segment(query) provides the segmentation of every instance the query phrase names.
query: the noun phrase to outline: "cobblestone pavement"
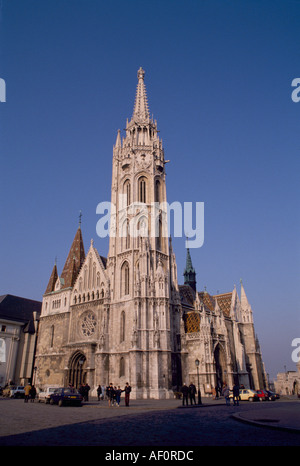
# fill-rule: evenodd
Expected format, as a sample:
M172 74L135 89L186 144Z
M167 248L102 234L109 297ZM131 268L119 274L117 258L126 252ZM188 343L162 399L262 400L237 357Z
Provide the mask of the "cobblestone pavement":
M7 446L156 446L205 446L300 446L300 435L296 432L280 431L239 422L231 416L238 413L246 417L259 410L262 419L272 403L275 412L286 406L299 410L300 404L296 401L282 401L258 403L242 402L239 407L227 407L223 401L210 401L201 407L182 407L179 400L132 400L129 408L124 406L108 408L107 402L89 402L81 407L62 407L46 405L42 403L26 403L22 400L0 398L0 446Z

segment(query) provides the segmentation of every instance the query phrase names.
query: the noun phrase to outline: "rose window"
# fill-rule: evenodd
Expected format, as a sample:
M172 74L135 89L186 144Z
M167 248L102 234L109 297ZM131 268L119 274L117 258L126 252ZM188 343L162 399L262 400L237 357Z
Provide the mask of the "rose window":
M84 336L89 337L94 334L96 327L96 318L94 314L95 313L89 312L85 314L81 320L81 329Z

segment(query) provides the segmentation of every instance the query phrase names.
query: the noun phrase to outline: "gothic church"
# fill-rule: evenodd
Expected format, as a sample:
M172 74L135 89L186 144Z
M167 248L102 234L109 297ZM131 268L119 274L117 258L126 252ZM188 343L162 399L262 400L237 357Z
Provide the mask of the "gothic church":
M80 223L61 274L54 265L43 299L35 364L35 385L42 388L51 384L66 386L70 383L77 387L86 382L90 385L92 394L96 394L97 386L111 383L124 387L127 380L132 387L132 398L172 398L183 382L199 384L202 394L210 394L212 388L226 381L231 385L236 381L250 388L262 388L267 384L259 344L255 335L252 311L241 282L240 298L235 287L231 292L214 296L196 289L196 275L188 249L183 285L178 285L176 260L171 241L166 234L166 212L160 208L153 223L149 218L147 207L166 204L166 177L164 152L156 123L150 116L144 80L145 72L140 67L132 120L127 120L125 137L121 139L120 129L113 149L111 203L117 208L110 218L115 234L110 235L108 257L100 256L92 241L86 254Z

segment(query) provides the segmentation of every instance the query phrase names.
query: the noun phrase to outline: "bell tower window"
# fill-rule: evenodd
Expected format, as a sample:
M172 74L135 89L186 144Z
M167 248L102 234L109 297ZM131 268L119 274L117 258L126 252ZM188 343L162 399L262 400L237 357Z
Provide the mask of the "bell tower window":
M139 202L146 203L146 201L147 195L146 197L147 191L147 181L145 177L141 177L139 180L138 185L138 190Z

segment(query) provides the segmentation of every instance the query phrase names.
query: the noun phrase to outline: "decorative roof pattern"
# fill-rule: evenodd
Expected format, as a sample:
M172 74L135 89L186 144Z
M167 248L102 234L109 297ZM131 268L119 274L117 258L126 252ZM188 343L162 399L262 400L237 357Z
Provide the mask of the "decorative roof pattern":
M232 298L232 292L228 292L230 293L226 293L213 296L214 299L216 299L221 310L224 314L225 316L229 317L230 315L231 306Z

